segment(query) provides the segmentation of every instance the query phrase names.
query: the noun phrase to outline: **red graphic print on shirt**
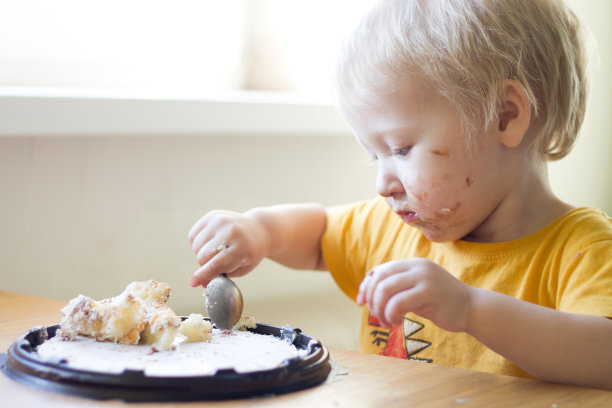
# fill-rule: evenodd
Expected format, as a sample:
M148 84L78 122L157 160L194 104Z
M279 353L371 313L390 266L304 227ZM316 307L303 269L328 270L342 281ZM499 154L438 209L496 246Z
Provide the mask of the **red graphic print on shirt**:
M370 334L372 338L372 343L382 348L380 354L382 355L427 362L432 362L432 359L428 359L416 357L415 355L432 345L427 341L413 337L426 326L422 323L405 317L401 327L393 326L389 329L385 329L380 326L380 321L371 315L369 315L368 323L371 329Z

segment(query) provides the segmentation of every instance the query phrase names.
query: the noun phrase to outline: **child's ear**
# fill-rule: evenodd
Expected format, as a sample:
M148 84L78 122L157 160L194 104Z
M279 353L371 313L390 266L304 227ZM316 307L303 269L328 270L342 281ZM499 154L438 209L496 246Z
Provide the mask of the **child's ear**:
M501 143L508 147L512 148L518 146L527 132L530 125L531 117L531 111L528 97L522 85L517 81L509 78L506 82L504 96L502 100L499 117L498 130Z

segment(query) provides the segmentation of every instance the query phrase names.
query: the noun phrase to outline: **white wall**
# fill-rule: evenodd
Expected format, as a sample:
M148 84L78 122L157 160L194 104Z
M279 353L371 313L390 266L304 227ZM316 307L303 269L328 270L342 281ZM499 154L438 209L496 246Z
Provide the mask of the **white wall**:
M609 111L612 104L612 48L609 40L612 36L612 26L609 21L612 14L612 0L567 0L567 2L592 33L597 53L592 62L592 84L588 102L585 122L575 148L567 157L551 165L551 180L554 190L565 200L577 205L593 205L604 209L608 214L612 214L612 166L610 158L612 154L612 116Z

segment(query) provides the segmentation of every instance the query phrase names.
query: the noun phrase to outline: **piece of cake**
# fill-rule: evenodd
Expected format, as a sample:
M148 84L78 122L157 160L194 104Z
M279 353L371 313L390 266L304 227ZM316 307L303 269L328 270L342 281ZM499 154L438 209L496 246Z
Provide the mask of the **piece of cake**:
M63 317L60 323L60 329L58 333L62 338L70 340L79 335L91 336L100 342L106 340L126 344L138 344L140 337L140 332L146 327L145 316L142 310L140 301L130 295L126 295L100 301L96 301L89 297L80 294L77 298L73 299L62 309Z
M212 333L213 326L209 321L205 320L202 314L191 313L187 319L182 322L179 328L179 333L186 337L185 342L198 342L210 340Z
M253 317L245 316L241 316L238 322L234 325L233 330L244 331L248 328L255 329L257 326L255 319Z
M139 281L130 283L123 292L130 294L143 302L143 307L148 308L153 308L166 307L167 301L170 299L171 289L167 283L151 280Z
M89 297L81 295L69 302L67 306L62 309L63 317L60 323L60 329L58 333L62 338L70 340L79 335L90 336L99 341L109 341L125 344L148 344L159 350L167 350L171 347L181 322L174 312L166 304L169 298L171 289L166 283L149 280L142 282L131 282L120 295L112 298L96 301Z
M63 317L59 324L60 328L57 333L60 339L71 340L78 335L91 337L99 341L108 341L125 344L143 344L150 345L157 351L172 349L177 333L182 334L187 342L210 341L213 325L200 314L192 314L183 322L167 304L172 289L165 283L152 280L147 281L130 283L120 295L99 301L83 295L71 300L62 310ZM256 328L255 318L242 316L232 330L244 331L248 328Z
M167 350L171 348L182 320L169 308L159 308L161 309L147 311L146 323L144 331L141 334L141 344L151 345L157 350Z
M146 324L144 330L141 334L141 344L151 345L158 350L166 350L171 348L182 320L166 304L170 297L171 289L166 283L150 280L143 282L133 282L128 285L124 292L129 294L140 300L145 317Z

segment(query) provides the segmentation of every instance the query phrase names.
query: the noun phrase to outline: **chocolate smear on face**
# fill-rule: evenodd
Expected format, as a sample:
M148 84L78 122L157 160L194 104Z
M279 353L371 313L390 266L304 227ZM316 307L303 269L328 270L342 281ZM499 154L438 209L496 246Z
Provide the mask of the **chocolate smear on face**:
M449 157L450 155L451 154L447 151L437 150L433 149L429 152L436 156L443 157Z

